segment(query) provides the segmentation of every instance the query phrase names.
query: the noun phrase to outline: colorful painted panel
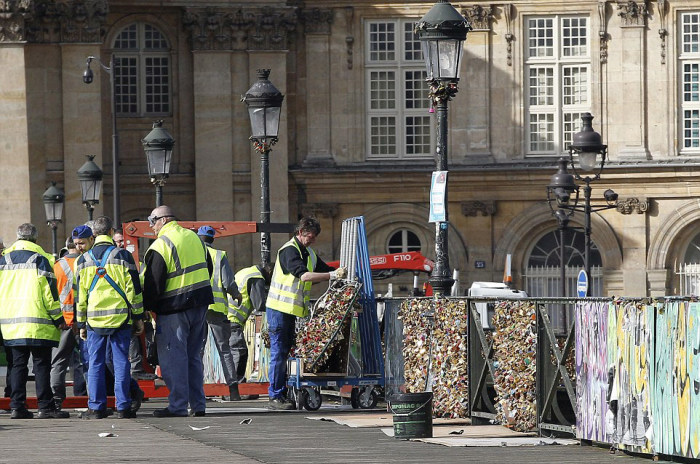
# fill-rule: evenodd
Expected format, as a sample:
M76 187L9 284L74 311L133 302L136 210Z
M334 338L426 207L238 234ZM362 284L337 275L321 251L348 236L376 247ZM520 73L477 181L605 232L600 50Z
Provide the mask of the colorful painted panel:
M608 338L607 361L609 377L612 382L608 397L610 413L606 422L606 441L614 444L619 448L642 453L648 453L652 451L651 435L652 431L651 391L652 387L651 367L652 363L655 307L633 302L623 302L616 305L611 304L608 316Z
M700 342L700 307L699 303L681 302L671 302L658 312L656 323L656 351L654 396L652 400L655 426L654 441L654 450L658 453L693 458L700 458L700 370L699 366Z
M575 342L576 370L576 399L577 419L576 428L577 438L603 442L609 441L606 435L605 421L608 414L607 394L608 388L608 363L607 359L608 321L609 303L581 303L576 305L575 318L575 327L576 333Z

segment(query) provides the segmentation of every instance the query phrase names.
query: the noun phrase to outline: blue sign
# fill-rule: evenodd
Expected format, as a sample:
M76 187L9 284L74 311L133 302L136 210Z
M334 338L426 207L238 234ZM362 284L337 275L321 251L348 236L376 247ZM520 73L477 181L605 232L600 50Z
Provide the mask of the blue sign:
M585 298L587 295L589 282L588 281L588 276L585 270L581 270L578 275L577 282L577 293L579 298Z

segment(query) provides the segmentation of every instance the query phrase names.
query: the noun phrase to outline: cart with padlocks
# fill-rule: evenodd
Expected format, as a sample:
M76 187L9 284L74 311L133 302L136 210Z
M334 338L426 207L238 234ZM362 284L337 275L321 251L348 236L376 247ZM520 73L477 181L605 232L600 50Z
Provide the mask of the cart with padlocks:
M384 371L380 331L377 313L363 216L343 220L340 265L348 270L347 279L331 281L328 290L314 304L309 318L299 320L297 327L297 345L289 363L288 390L298 409L316 410L321 407L323 395L350 391L350 402L354 408L372 409L377 403L379 391L384 385Z

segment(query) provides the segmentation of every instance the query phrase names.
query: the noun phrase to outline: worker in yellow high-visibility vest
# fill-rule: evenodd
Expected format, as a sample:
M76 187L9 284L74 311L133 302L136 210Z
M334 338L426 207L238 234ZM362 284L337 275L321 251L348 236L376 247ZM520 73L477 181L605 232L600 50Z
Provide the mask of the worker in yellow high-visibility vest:
M158 237L151 245L145 254L144 289L144 308L156 314L156 344L163 377L170 392L168 406L154 411L155 417L181 417L189 415L204 416L206 403L203 384L203 366L200 354L206 328L206 311L214 301L210 281L213 270L213 264L204 244L194 232L179 225L171 208L163 205L154 209L148 219L152 230Z
M296 317L305 317L309 314L308 306L310 298L310 290L313 283L344 277L346 272L343 268L335 270L320 259L311 247L322 230L320 224L315 218L305 217L298 222L294 237L279 249L266 302L266 311L270 344L270 361L268 373L269 381L269 409L294 409L295 405L286 398L287 359L294 340Z
M28 361L32 355L39 412L38 418L68 418L70 413L56 409L50 383L50 376L52 348L58 346L60 331L66 328L61 310L55 277L53 270L54 258L43 250L36 242L38 235L36 227L29 223L24 223L17 228L17 241L3 252L0 262L0 328L5 346L11 350L13 363L10 375L12 419L31 419L34 413L28 411L26 403L26 385L28 374Z
M224 400L237 401L241 399L238 387L238 380L236 374L236 369L229 344L229 339L231 335L231 327L227 317L228 311L228 296L241 302L241 295L236 284L226 251L216 249L212 246L216 232L209 224L199 227L197 234L206 245L214 267L211 281L214 303L209 306L206 317L208 326L212 333L215 345L220 358L225 380L229 389L229 396L224 396ZM208 338L205 332L204 345Z

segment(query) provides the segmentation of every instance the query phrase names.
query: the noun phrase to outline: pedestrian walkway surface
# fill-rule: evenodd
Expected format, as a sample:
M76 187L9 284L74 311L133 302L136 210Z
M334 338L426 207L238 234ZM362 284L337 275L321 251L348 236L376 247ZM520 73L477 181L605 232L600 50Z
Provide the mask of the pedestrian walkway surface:
M231 402L208 401L206 417L154 418L151 411L166 406L165 400L151 400L143 404L136 419L118 420L114 416L100 420L80 420L74 410L69 410L72 418L64 420L11 420L8 414L0 414L1 463L59 463L84 464L128 462L133 463L276 463L283 464L338 463L382 463L423 464L427 462L454 463L616 463L653 462L649 459L620 454L610 455L607 449L580 445L524 446L446 446L416 441L398 440L383 433L382 426L349 427L332 421L308 419L336 416L352 416L372 420L371 416L388 417L382 410L354 410L347 406L329 404L314 412L302 411L270 411L266 409L267 399L253 401ZM479 427L463 423L447 425L469 430L464 432L471 436L479 434L473 430Z

